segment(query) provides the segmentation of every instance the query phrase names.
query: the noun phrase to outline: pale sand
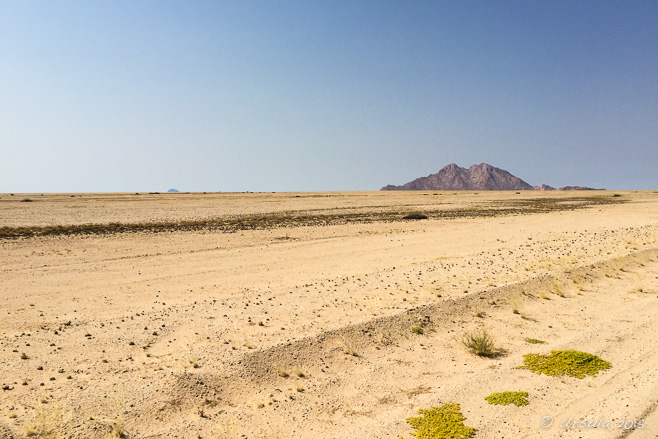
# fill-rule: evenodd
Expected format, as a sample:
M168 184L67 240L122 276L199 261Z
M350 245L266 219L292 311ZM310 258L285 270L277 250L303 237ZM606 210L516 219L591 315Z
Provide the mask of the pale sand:
M358 223L262 230L174 232L0 239L1 292L0 385L0 436L21 438L30 431L53 429L53 437L102 438L121 425L129 437L370 438L409 437L410 427L405 420L419 409L451 402L459 403L467 425L477 428L476 438L593 437L657 438L658 339L658 192L619 192L630 203L595 206L580 210L480 218ZM43 195L0 194L0 226L11 226L190 220L259 214L415 211L463 208L522 198L613 196L611 192L547 193L372 193L280 194ZM584 379L548 377L517 369L525 352L549 353L551 349L575 349L593 353L612 363L612 369ZM463 332L486 327L506 354L494 359L472 356L458 342ZM483 397L506 390L529 391L529 406L490 406ZM558 425L570 417L610 421L610 428L565 430ZM616 427L618 420L644 421L644 428L629 433ZM429 318L424 335L411 334L412 327ZM547 341L543 346L526 344L526 336ZM548 274L558 279L561 289L552 292ZM540 426L543 416L554 416L553 427ZM588 277L568 274L579 267Z

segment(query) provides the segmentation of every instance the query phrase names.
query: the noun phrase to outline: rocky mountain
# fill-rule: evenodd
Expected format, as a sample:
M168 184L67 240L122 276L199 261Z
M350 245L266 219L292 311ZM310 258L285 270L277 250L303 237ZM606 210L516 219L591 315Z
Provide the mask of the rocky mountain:
M532 186L504 170L485 163L474 165L467 169L453 163L446 166L436 173L428 176L419 178L400 186L388 185L379 190L385 191L398 190L530 190L547 191L606 190L579 186L565 186L557 189L548 185Z
M504 170L495 167L485 163L474 165L467 169L460 167L453 163L442 168L438 173L423 177L414 180L401 186L387 185L380 190L533 190L534 188L524 181Z

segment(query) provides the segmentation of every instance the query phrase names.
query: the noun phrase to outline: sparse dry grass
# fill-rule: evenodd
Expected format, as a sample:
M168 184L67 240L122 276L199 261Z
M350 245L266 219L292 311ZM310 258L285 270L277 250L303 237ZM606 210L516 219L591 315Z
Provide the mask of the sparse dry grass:
M550 291L551 293L559 296L564 298L566 295L564 291L564 287L562 282L560 280L556 279L551 279L550 282Z
M626 266L625 262L620 258L616 258L609 261L602 266L602 270L605 277L617 279L621 279L620 273L624 271Z
M344 347L343 350L344 354L352 356L357 357L359 356L357 351L354 348L350 347Z
M298 377L300 378L304 378L305 377L305 373L303 371L299 366L295 366L293 369L293 374Z
M510 300L510 304L513 313L519 315L523 315L523 298L521 293L517 291L511 295Z
M124 425L123 421L119 420L120 421L117 421L113 424L111 432L106 435L106 439L123 439L128 437L126 431L125 433Z
M25 436L29 437L33 437L41 439L58 439L62 438L61 432L62 416L62 412L60 408L45 407L38 410L32 419L25 426Z
M357 357L359 356L358 352L355 347L350 341L346 339L343 339L339 341L339 345L341 348L344 354L352 356Z
M584 289L584 285L586 280L586 276L584 274L580 273L572 273L571 275L570 273L570 278L573 284L578 291L583 291Z

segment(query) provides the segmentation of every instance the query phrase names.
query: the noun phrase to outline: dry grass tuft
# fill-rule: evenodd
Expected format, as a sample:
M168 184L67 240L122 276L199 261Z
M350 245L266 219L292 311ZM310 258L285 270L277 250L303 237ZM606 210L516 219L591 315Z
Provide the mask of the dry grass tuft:
M472 332L464 334L461 340L461 344L472 353L479 356L484 357L492 358L498 355L498 351L494 348L494 339L488 334L486 330L482 330L481 332Z
M41 439L58 439L62 438L61 432L62 414L60 409L54 408L43 408L37 412L32 420L25 425L25 436L30 437L35 437Z
M304 378L306 376L302 369L298 366L295 366L293 369L293 374L298 377L300 378Z
M125 433L124 424L122 421L117 421L112 427L112 428L111 432L106 435L106 439L123 439L128 437L126 431Z
M551 279L550 282L550 289L551 293L555 294L561 297L565 297L566 295L564 291L564 287L562 282L556 279Z

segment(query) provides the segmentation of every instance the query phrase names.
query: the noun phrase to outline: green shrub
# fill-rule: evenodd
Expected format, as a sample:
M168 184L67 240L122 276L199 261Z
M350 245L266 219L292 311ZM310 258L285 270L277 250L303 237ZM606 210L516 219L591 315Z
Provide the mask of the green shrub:
M459 404L455 403L444 404L440 407L433 407L429 409L419 409L418 412L421 416L408 418L407 421L416 431L410 434L417 439L466 439L471 437L475 434L476 429L463 424L464 418L460 411Z
M545 344L546 342L542 340L531 338L525 338L525 342L531 344Z
M493 393L484 399L490 404L495 405L506 405L513 404L517 406L523 406L528 405L528 392L516 392L506 391L508 392Z
M493 340L486 330L484 330L480 333L467 333L462 337L461 344L465 347L473 354L484 357L495 357L497 354Z
M414 326L416 327L412 327L411 332L418 335L422 335L424 333L424 329L420 326Z
M523 355L524 362L523 366L518 366L519 369L526 369L539 374L545 374L551 376L561 376L566 375L578 378L583 378L587 375L594 376L600 371L610 369L611 363L603 360L597 356L587 353L573 350L563 350L561 351L551 351L551 355L533 354L534 353Z
M420 213L411 213L404 216L403 219L412 220L417 220L428 219L428 216L424 214Z

